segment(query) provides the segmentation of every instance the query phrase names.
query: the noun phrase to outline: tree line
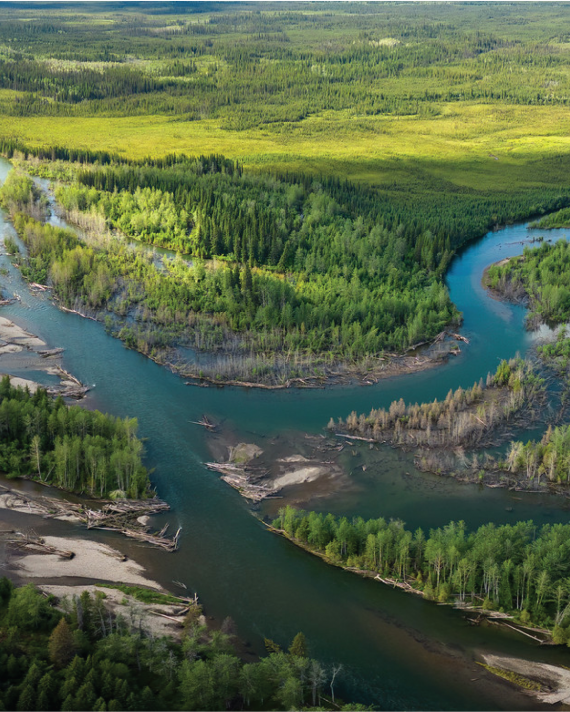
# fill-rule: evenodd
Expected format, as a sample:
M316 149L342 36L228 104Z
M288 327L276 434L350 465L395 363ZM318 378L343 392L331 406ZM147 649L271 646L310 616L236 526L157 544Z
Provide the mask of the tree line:
M544 379L538 376L530 362L516 358L501 362L495 374L488 374L485 383L482 378L469 389L458 388L455 392L450 389L445 400L419 404L406 404L403 400L393 401L388 409L372 409L369 415L358 415L353 411L344 422L339 418L338 425L332 418L327 428L357 434L361 437L382 441L388 439L395 444L428 448L464 446L479 446L492 432L495 437L498 428L522 413L539 406L544 396Z
M442 602L459 601L489 610L503 610L525 624L532 622L552 629L555 642L566 643L570 637L570 525L560 524L537 526L531 521L507 525L486 524L469 533L464 522L454 522L426 533L420 528L411 533L400 520L349 518L302 511L288 506L280 510L273 526L306 549L321 554L330 562L359 571L368 572L409 584L422 592L427 599Z
M410 17L404 9L390 15L383 8L373 12L361 5L349 14L340 6L323 17L309 18L303 8L290 8L277 16L264 10L252 14L228 8L198 22L190 19L183 10L169 22L147 13L125 17L123 8L108 14L102 23L95 12L80 22L56 11L47 13L41 8L22 18L0 17L1 66L0 85L14 94L3 102L2 111L15 115L95 116L149 114L169 114L189 120L216 118L225 129L242 130L271 124L296 123L327 111L352 111L359 115L387 114L429 116L439 113L441 104L471 102L532 105L568 105L569 85L565 70L567 59L563 28L567 17L563 7L554 23L530 9L522 10L523 20L504 14L491 20L482 12L453 12L452 19L441 17L437 9L420 18ZM525 32L526 24L533 24L534 33ZM525 82L517 81L524 72Z
M490 267L487 274L487 282L491 288L512 299L524 299L528 304L530 313L527 318L530 326L541 322L555 324L566 322L570 313L570 244L565 240L560 239L556 243L544 242L537 248L525 247L522 256L512 258L504 264L495 264Z

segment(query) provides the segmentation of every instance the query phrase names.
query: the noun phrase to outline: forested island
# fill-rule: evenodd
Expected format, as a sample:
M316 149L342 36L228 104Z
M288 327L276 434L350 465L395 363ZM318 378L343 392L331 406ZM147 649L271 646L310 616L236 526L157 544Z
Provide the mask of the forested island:
M495 611L522 624L547 627L556 643L563 644L570 639L569 623L570 603L566 584L569 570L568 556L569 526L559 524L547 525L539 529L530 521L500 526L488 524L473 532L467 532L464 522L452 522L427 534L422 529L410 532L402 521L347 519L285 507L271 526L298 545L320 556L330 563L341 566L357 573L369 574L386 583L395 583L406 590L420 593L428 599L443 603L450 602L484 611Z
M369 415L351 413L345 422L339 419L338 425L331 419L327 428L332 431L346 431L363 440L389 442L401 446L436 448L448 448L460 446L481 447L497 440L506 423L535 417L545 399L544 382L530 363L519 359L501 362L495 374L487 374L486 382L475 383L471 389L458 389L454 392L450 390L445 401L408 405L401 399L392 403L388 409L372 410Z
M77 406L67 406L61 397L54 400L41 387L32 395L29 391L11 386L9 377L5 375L0 382L0 428L2 432L0 443L0 470L10 477L27 477L71 492L84 493L101 499L111 495L136 499L150 496L150 483L148 473L141 460L143 445L136 436L137 424L136 419L121 419Z

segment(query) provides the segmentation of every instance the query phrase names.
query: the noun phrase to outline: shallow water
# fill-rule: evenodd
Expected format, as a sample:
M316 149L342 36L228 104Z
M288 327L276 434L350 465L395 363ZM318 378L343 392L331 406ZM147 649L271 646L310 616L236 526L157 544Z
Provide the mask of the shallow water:
M239 635L261 653L265 636L286 645L300 629L307 635L311 654L329 664L340 661L344 667L337 688L351 698L388 709L531 709L537 705L502 682L482 677L472 658L481 649L543 660L570 661L567 651L538 648L518 634L490 627L470 627L459 613L329 566L263 529L239 495L202 466L209 457L206 432L190 423L204 413L232 429L242 439L263 445L277 435L300 438L304 432L319 433L331 417L389 404L396 397L417 402L445 396L450 387L467 386L496 368L499 360L527 350L534 338L523 330L524 309L489 299L479 283L483 269L493 261L521 252L522 244L506 244L533 237L523 224L489 234L454 260L447 278L452 298L464 315L463 333L471 340L459 356L438 369L384 381L375 386L303 391L269 391L186 387L180 379L106 334L102 325L59 311L45 295L31 294L6 256L0 257L0 266L11 271L1 284L19 293L23 301L3 308L2 314L45 340L49 346L64 346L63 366L87 384L96 384L88 404L113 413L138 417L140 435L147 438L147 465L156 468L153 478L159 493L174 507L169 518L173 527L183 526L181 550L172 556L141 547L137 555L161 582L182 581L199 594L208 614L220 618L230 614L237 624ZM463 485L416 473L408 456L392 450L371 453L375 460L364 473L360 467L369 453L357 450L352 468L353 489L314 504L323 510L341 513L401 517L413 528L441 525L452 519L465 519L469 526L533 517L537 522L570 521L567 500L550 496L524 495ZM12 227L1 217L0 237L14 234ZM123 539L108 535L115 546L127 546ZM0 181L10 166L0 161Z

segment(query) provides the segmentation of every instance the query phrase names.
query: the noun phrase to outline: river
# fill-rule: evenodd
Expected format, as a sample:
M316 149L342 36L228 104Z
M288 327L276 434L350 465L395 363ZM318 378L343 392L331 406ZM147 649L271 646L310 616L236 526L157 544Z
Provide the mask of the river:
M462 331L470 340L460 355L437 369L387 380L375 385L316 390L269 391L186 387L179 378L106 334L102 325L58 310L45 295L32 294L6 256L0 256L0 267L9 271L1 280L5 290L19 293L21 301L3 308L2 314L45 340L49 346L65 347L64 366L85 383L95 385L87 404L117 415L138 417L140 435L147 438L147 466L157 468L152 477L159 494L174 508L169 517L173 527L183 526L181 550L173 555L139 548L137 556L165 586L178 579L198 594L208 614L219 619L229 615L235 620L240 638L250 642L252 650L262 652L264 636L286 645L299 630L307 636L311 655L328 664L343 663L336 692L383 709L536 709L536 702L500 681L482 674L472 660L478 651L504 653L551 662L570 662L566 650L539 648L519 634L492 627L470 627L460 613L329 566L269 532L251 515L245 500L202 465L209 457L205 431L189 423L205 413L232 428L242 439L262 444L278 436L320 432L330 419L388 404L395 398L422 401L445 396L449 389L469 385L496 368L500 359L526 353L534 338L523 329L524 309L490 299L479 283L483 269L493 261L522 252L521 241L533 236L525 225L515 225L489 234L454 259L447 277L452 299L465 316ZM412 528L442 525L453 519L464 519L470 527L491 521L499 523L532 518L538 523L570 520L567 501L554 496L513 493L444 481L416 472L407 456L388 449L365 470L354 468L352 490L314 503L323 510L367 516L402 517ZM12 226L0 215L0 238L15 234ZM0 161L0 181L6 177L10 164ZM108 536L120 549L124 540ZM563 230L548 234L555 239Z

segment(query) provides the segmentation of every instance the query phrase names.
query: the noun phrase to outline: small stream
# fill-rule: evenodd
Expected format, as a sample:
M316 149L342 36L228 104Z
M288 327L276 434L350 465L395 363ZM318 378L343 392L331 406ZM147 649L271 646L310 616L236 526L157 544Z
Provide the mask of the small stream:
M251 651L262 652L264 636L286 645L299 630L306 634L311 655L328 664L344 664L336 693L384 709L537 709L537 703L505 683L485 675L473 661L478 652L487 651L570 665L570 654L566 649L540 648L519 634L494 627L470 627L460 613L329 566L267 531L250 513L246 501L202 465L210 458L205 430L189 423L206 413L245 441L264 445L280 437L292 443L306 433L320 433L330 419L387 405L396 398L419 402L444 397L450 388L467 387L496 368L500 360L528 350L535 337L523 329L524 309L490 299L479 283L484 267L504 257L519 254L536 232L516 224L489 234L454 259L447 280L453 301L464 314L463 332L470 340L460 355L437 369L386 380L369 387L356 386L319 390L272 391L186 387L181 379L106 334L102 325L58 310L45 295L32 294L6 256L0 256L0 267L9 271L0 281L6 292L17 292L23 300L2 309L2 314L46 341L49 347L64 346L63 366L87 384L95 384L86 404L117 415L138 417L140 435L147 438L147 466L156 468L153 478L160 496L172 504L171 525L184 527L180 551L173 555L137 547L133 557L147 565L154 577L172 588L172 580L182 581L199 594L209 616L234 618L240 638L251 643ZM452 519L464 519L470 528L491 521L501 523L531 518L538 523L570 521L570 501L560 497L492 490L417 473L410 456L392 449L370 452L362 447L346 457L352 486L327 498L317 498L310 506L340 514L402 518L411 528L440 526ZM135 546L112 534L100 533L102 539L123 550ZM15 231L0 214L0 240ZM0 160L0 181L5 179L11 165ZM566 232L553 230L547 236L556 239Z

